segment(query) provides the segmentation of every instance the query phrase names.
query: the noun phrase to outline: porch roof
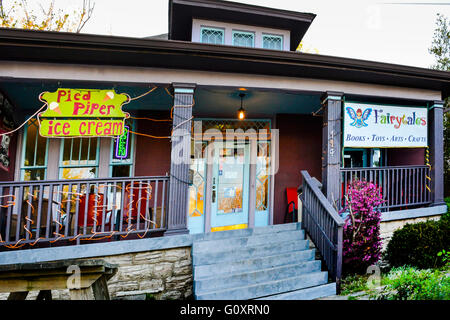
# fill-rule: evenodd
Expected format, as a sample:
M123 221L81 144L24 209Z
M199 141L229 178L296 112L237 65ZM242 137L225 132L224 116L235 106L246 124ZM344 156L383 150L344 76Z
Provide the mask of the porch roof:
M441 91L444 98L450 94L450 72L378 62L330 56L253 48L246 48L221 45L213 45L173 40L145 39L111 36L11 29L0 28L1 60L98 65L113 65L181 69L281 76L335 80L437 90Z

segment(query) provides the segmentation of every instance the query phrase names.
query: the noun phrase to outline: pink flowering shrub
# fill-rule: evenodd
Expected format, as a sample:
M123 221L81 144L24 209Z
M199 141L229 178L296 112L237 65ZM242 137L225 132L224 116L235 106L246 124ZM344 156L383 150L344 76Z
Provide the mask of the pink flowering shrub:
M343 231L343 274L356 273L365 273L368 267L376 263L380 259L382 245L380 235L380 228L381 212L376 208L383 202L379 188L375 184L365 181L355 180L350 184L345 197L345 207L339 212L345 218L345 223Z

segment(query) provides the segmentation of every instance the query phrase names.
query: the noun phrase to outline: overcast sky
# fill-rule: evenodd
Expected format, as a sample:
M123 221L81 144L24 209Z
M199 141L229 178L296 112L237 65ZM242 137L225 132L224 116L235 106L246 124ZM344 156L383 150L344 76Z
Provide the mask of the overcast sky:
M422 0L389 0L383 1L359 0L241 0L236 2L258 5L302 12L309 12L317 15L303 40L305 48L320 54L347 57L423 67L429 68L434 62L434 57L427 52L431 44L437 12L450 17L450 2L436 0L432 1ZM81 32L136 37L142 37L164 33L168 32L168 0L95 0L95 10L92 18ZM80 3L80 0L62 0L65 2Z

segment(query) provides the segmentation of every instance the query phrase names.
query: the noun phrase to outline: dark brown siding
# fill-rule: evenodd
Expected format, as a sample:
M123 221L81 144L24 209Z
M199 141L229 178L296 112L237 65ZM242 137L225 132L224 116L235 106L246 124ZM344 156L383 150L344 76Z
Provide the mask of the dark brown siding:
M291 187L297 188L301 183L301 170L308 170L311 176L321 180L321 163L322 141L322 118L304 115L281 114L276 116L276 126L279 130L279 167L278 172L275 176L274 201L274 224L279 224L284 222L284 218L287 205L286 192L286 188Z
M171 144L169 138L159 139L137 135L135 165L135 176L155 176L166 175L170 170L170 162ZM136 132L149 135L158 136L170 136L171 122L157 122L146 120L138 120ZM169 113L161 112L148 112L142 112L136 117L143 117L159 119L169 119Z
M10 166L8 171L6 171L2 169L0 169L0 181L13 181L14 179L15 166L17 143L17 132L11 136L11 139L9 149Z
M389 166L417 165L424 165L425 149L423 148L400 148L396 149L388 149L387 164Z

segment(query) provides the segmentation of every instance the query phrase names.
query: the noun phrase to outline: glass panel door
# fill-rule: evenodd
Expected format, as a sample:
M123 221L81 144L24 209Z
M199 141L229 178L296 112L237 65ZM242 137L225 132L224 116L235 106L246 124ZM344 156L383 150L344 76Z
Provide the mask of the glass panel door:
M218 231L248 228L248 202L249 188L248 184L249 178L249 154L250 146L249 142L236 142L230 146L229 143L224 143L216 142L214 146L214 156L212 180L211 223L211 232Z

